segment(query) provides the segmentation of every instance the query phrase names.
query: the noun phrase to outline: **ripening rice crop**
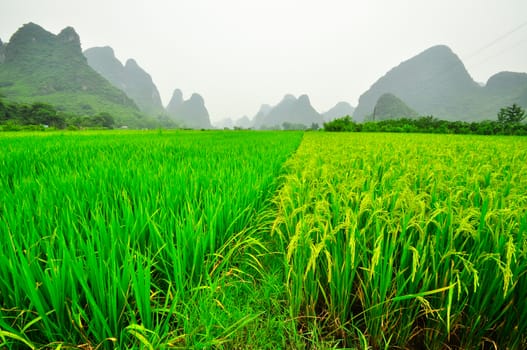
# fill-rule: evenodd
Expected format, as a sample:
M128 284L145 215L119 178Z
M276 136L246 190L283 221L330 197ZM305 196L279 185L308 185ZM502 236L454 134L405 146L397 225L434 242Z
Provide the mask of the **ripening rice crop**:
M156 132L92 132L64 134L2 134L0 140L0 347L55 348L74 346L84 349L119 348L142 348L146 349L225 346L236 346L236 339L243 345L246 327L259 315L239 300L244 290L253 289L255 270L260 269L255 252L264 248L250 233L250 227L267 199L273 194L282 164L299 145L300 133Z
M527 348L527 142L524 138L433 135L305 133L301 143L300 133L262 132L93 132L85 133L1 134L0 142L0 348L160 349L167 348L405 348L412 349Z
M285 184L276 197L277 213L272 230L281 248L291 327L296 330L298 342L331 340L338 346L385 348L435 349L452 348L485 348L514 349L527 348L527 140L523 138L432 135L306 133L298 151L288 163Z

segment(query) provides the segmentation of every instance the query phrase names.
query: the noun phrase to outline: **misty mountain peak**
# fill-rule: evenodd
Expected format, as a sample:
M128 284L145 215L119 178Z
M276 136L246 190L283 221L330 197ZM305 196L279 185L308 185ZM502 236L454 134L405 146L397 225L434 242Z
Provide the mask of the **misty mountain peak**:
M286 123L308 127L313 123L321 124L323 121L322 117L311 105L309 97L306 95L302 95L297 99L293 94L286 94L282 100L265 114L260 112L253 118L253 123L256 128L281 128L285 122Z
M5 48L5 62L17 62L17 64L29 64L33 59L42 62L56 61L56 63L61 62L67 58L73 59L80 62L85 62L85 58L82 54L79 37L73 28L69 27L64 29L59 35L55 35L47 31L37 24L30 22L25 24L14 33Z
M203 105L204 104L204 100L202 96L200 94L194 93L193 93L190 98L190 101L194 103L201 104Z
M103 46L101 47L96 47L90 48L84 51L85 56L89 56L93 54L98 56L99 57L104 57L114 59L116 59L114 51L112 47L108 46Z
M125 68L132 69L140 69L140 68L138 64L134 59L131 58L127 60L125 64Z
M179 106L184 102L183 98L183 94L181 90L179 89L175 89L172 95L172 97L167 106L167 109L170 114L170 112L171 110Z
M353 108L350 103L343 101L338 102L335 106L335 107L342 108Z
M30 48L42 44L47 46L52 45L56 38L53 34L47 31L40 26L32 22L25 24L20 28L12 35L10 40L7 45L10 49L11 53L7 55L7 60L17 55L18 52L23 51L27 48Z
M267 104L262 104L260 107L259 112L258 110L257 114L267 115L270 111L272 109L271 105Z
M42 27L32 22L30 22L23 25L14 33L10 41L11 42L14 40L18 39L20 37L26 37L31 36L36 39L38 37L44 36L49 38L53 36L54 35L47 31Z
M83 58L81 46L80 38L76 31L71 27L65 27L57 36L57 40L65 46L67 46L78 55Z
M90 48L84 51L84 55L87 59L89 65L96 71L117 87L123 90L125 89L123 66L119 60L115 57L114 50L108 46L96 47Z
M142 69L134 59L128 59L124 66L115 56L114 50L108 46L103 47L96 47L88 49L84 52L90 66L109 81L116 87L125 92L129 97L133 99L139 108L143 111L151 115L163 114L164 110L159 93L149 74Z
M422 54L427 53L435 55L440 54L450 55L454 55L454 54L450 47L444 44L440 44L431 47L423 51Z
M121 91L113 87L110 83L91 68L82 54L79 36L72 27L64 28L57 36L33 23L27 23L17 30L12 36L9 42L5 47L5 60L0 70L0 81L14 82L14 89L9 92L14 96L21 98L28 102L36 101L55 104L68 113L83 115L88 115L104 111L114 111L120 115L114 117L131 120L135 119L139 111L133 102Z
M68 27L64 28L58 35L57 38L66 43L71 43L78 44L80 47L80 38L74 28L68 26Z
M172 98L166 108L167 112L172 118L186 127L193 128L211 128L212 126L210 122L209 114L205 106L204 100L202 96L194 92L188 100L183 100L182 90L176 89L173 94Z
M337 118L340 118L346 116L352 116L354 111L353 105L352 107L350 103L344 101L340 101L333 107L327 111L323 113L324 120L327 121L331 121Z
M474 93L479 87L470 76L461 60L447 45L438 45L427 49L393 68L371 86L369 90L360 96L358 105L353 115L360 121L367 115L372 114L378 99L385 93L392 93L417 111L420 115L432 115L443 118L452 119L458 118L456 110L450 104L454 103L461 95Z
M309 98L308 95L304 94L302 95L298 98L298 102L302 104L306 104L310 105L311 103Z
M496 74L490 77L487 81L486 88L492 91L498 90L502 90L506 91L510 94L517 90L525 89L527 86L527 73L521 73L504 71Z
M282 100L283 101L296 101L296 97L294 95L290 94L285 94Z

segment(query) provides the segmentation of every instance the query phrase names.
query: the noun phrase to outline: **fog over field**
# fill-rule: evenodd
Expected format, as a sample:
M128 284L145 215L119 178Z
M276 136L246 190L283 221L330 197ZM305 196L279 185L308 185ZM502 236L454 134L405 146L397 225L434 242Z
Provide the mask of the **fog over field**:
M359 96L392 67L434 45L445 44L457 53L474 80L485 83L490 76L502 70L527 72L527 2L521 0L499 1L420 1L414 0L353 2L336 0L324 1L245 1L237 0L215 1L106 1L74 2L62 0L3 0L1 5L0 38L4 44L23 23L34 22L55 33L70 25L79 33L83 50L96 46L111 46L121 61L132 58L151 75L160 92L162 102L166 107L176 87L185 92L184 99L189 99L194 92L203 96L212 121L255 115L262 103L277 104L285 94L308 95L314 107L321 112L327 111L339 101L346 101L357 107Z

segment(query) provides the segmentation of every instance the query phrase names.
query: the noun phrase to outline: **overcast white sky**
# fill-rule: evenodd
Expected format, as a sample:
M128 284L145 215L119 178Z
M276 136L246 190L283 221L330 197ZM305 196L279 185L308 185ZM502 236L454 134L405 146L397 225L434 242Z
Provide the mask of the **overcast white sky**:
M308 94L314 107L322 113L340 101L347 101L356 106L359 96L392 67L436 44L447 44L458 54L475 80L485 82L491 75L502 70L527 72L527 0L364 0L360 1L348 0L269 0L261 1L239 0L98 0L84 1L62 0L0 0L0 37L5 43L20 26L31 21L56 34L66 26L73 26L80 35L83 50L95 46L111 46L121 62L132 57L151 75L166 106L175 88L181 88L186 99L194 92L202 94L213 121L227 117L238 118L245 114L252 118L262 103L277 104L285 93Z

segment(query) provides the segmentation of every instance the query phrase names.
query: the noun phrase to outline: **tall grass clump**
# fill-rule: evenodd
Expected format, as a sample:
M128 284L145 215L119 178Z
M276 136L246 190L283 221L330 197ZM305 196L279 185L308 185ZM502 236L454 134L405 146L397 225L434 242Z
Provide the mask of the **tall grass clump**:
M435 349L505 348L514 349L527 348L527 183L527 140L522 138L437 135L354 134L306 133L298 152L288 162L284 185L275 199L277 214L270 231L276 239L283 267L290 329L295 342L304 344L330 343L337 347Z
M255 277L261 268L257 255L266 250L259 240L251 235L251 224L267 200L273 195L282 164L297 147L301 138L301 133L199 132L108 132L29 134L3 134L0 139L0 327L0 348L60 348L77 347L85 349L126 348L152 349L225 346L232 347L267 341L256 336L263 312L243 302L256 286Z

